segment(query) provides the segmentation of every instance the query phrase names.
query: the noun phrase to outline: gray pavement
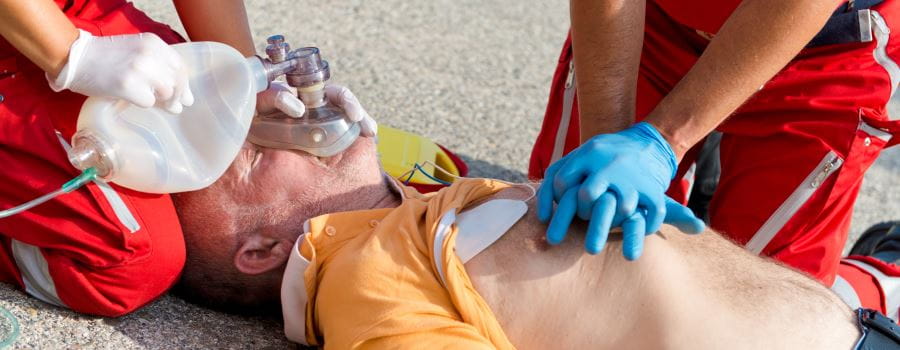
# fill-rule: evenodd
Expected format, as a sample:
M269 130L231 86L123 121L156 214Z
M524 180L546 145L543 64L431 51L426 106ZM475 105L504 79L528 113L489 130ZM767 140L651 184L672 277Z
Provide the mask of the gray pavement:
M553 68L568 26L566 1L519 1L435 0L413 2L397 0L365 1L247 1L256 41L260 43L270 34L283 33L294 46L318 45L333 67L334 80L350 87L380 123L426 135L460 153L472 167L471 175L523 181L531 145L539 129ZM227 315L197 307L167 295L139 312L117 319L86 317L40 303L3 284L0 288L0 305L13 312L21 324L22 334L15 348L284 348L292 346L284 340L278 321ZM853 218L852 233L857 234L875 222L900 217L900 146L885 153L867 174ZM134 1L150 15L181 30L169 1Z

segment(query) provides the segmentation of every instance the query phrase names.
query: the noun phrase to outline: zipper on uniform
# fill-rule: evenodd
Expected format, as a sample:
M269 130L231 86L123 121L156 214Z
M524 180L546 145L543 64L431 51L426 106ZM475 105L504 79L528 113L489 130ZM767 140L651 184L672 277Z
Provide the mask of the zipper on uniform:
M755 254L759 254L764 251L767 246L784 226L806 203L823 183L833 174L839 169L843 161L834 151L829 151L818 164L788 197L773 213L746 244L745 248L749 251Z
M569 62L569 67L564 89L562 110L559 123L557 127L553 150L551 154L551 164L562 158L564 151L567 134L572 116L572 112L576 91L574 84L575 77L574 70L574 61L572 57Z
M821 171L818 173L810 184L811 188L816 188L820 186L829 175L838 167L841 160L836 154L833 159L824 165Z

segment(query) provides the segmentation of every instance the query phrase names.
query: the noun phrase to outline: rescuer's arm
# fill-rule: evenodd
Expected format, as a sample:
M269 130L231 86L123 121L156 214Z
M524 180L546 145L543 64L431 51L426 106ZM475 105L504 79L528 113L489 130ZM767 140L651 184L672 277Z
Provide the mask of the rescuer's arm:
M669 143L679 159L695 144L704 137L742 104L796 56L811 39L817 34L839 3L835 1L804 0L787 2L778 0L743 1L725 23L694 66L658 105L645 120L656 127Z
M0 34L20 52L39 67L52 76L56 76L66 63L69 48L79 35L78 31L52 0L33 0L29 1L11 0L0 0Z
M545 181L540 188L538 205L541 220L550 221L547 237L550 243L560 243L573 214L591 222L587 233L590 242L604 242L610 227L623 226L626 257L632 259L640 257L643 237L658 230L667 210L664 194L677 169L677 162L693 146L743 103L763 84L789 63L823 26L838 3L809 0L786 2L775 0L744 1L729 18L695 65L644 121L620 132L595 136L571 153L548 168ZM599 252L603 244L586 247L590 253ZM556 213L552 214L554 200L560 203Z
M638 64L642 45L645 7L646 1L612 0L571 0L570 5L572 26L571 31L582 143L596 135L620 131L633 124Z
M176 9L180 19L191 41L213 41L227 44L235 48L245 56L251 56L256 54L255 46L253 41L243 0L173 0Z
M642 45L646 1L600 0L570 0L572 46L578 97L582 146L548 168L538 194L539 219L549 223L546 240L553 245L561 243L574 216L590 221L585 243L587 252L594 254L602 251L611 227L623 227L625 241L623 253L627 259L635 259L641 255L644 235L657 231L663 222L691 228L695 232L698 220L691 215L670 218L666 214L667 205L674 211L690 213L687 209L671 200L667 201L663 194L677 167L674 155L660 134L645 124L623 131L634 123L635 100L639 61Z
M193 97L188 87L186 76L186 68L181 58L160 39L153 34L96 37L85 31L79 31L68 19L54 2L47 0L24 1L0 0L0 32L14 47L47 73L48 84L55 91L69 90L88 96L98 96L122 99L142 107L161 106L173 113L180 113L183 107L193 104Z

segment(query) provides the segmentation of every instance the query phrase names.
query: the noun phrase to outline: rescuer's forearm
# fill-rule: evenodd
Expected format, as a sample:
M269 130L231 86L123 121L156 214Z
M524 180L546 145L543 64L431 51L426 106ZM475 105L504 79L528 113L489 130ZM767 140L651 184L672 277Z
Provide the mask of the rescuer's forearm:
M741 105L797 55L800 51L818 32L838 5L837 1L800 0L796 1L766 0L744 1L728 19L693 67L645 120L654 125L669 142L679 159L695 144L703 138Z
M571 0L572 38L581 134L581 143L598 134L617 132L628 127L634 122L634 115L637 73L642 43L645 7L645 0Z
M246 56L255 55L255 49L243 0L172 0L189 37L193 41L212 41L224 43L233 47Z
M56 76L66 63L70 46L79 36L78 30L68 19L54 2L50 0L0 0L0 34L16 49L52 77Z

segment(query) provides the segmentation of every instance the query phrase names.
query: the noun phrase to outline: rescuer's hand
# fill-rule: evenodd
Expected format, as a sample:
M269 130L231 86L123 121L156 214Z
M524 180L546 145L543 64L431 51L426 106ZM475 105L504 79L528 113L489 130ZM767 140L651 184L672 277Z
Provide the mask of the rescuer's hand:
M567 233L569 225L576 213L582 220L590 220L585 242L588 253L595 254L601 251L612 227L623 227L623 253L628 260L635 260L642 254L644 236L657 232L664 221L677 226L685 232L695 233L703 230L703 223L686 208L666 197L665 192L677 169L676 158L670 146L654 127L646 123L639 123L618 133L596 136L548 168L538 195L538 218L545 222L551 219L547 232L547 241L552 244L559 244ZM553 201L558 202L558 206L553 214ZM672 215L667 215L668 210L672 210Z
M280 81L274 81L270 83L269 88L261 92L257 96L257 102L256 111L260 114L267 114L278 110L294 118L300 118L305 114L306 110L305 106L302 101L298 98L296 92L284 82Z
M53 91L60 91L66 89L88 96L97 96L119 98L141 107L160 106L173 113L180 113L184 107L193 104L194 98L189 88L187 67L180 56L167 44L154 34L147 33L98 37L79 29L80 34L70 47L68 57L65 65L56 77L46 76Z
M274 81L267 90L260 93L257 98L257 113L266 114L278 110L294 118L302 118L306 111L306 106L297 96L293 89L284 82ZM359 123L362 136L373 137L377 134L377 124L361 105L359 101L349 89L341 85L329 84L325 86L325 96L329 103L343 109L350 121Z
M325 87L325 93L326 97L330 103L343 109L351 121L358 122L361 128L361 136L374 137L377 133L377 124L373 118L367 113L355 95L347 88L340 85L330 84Z

